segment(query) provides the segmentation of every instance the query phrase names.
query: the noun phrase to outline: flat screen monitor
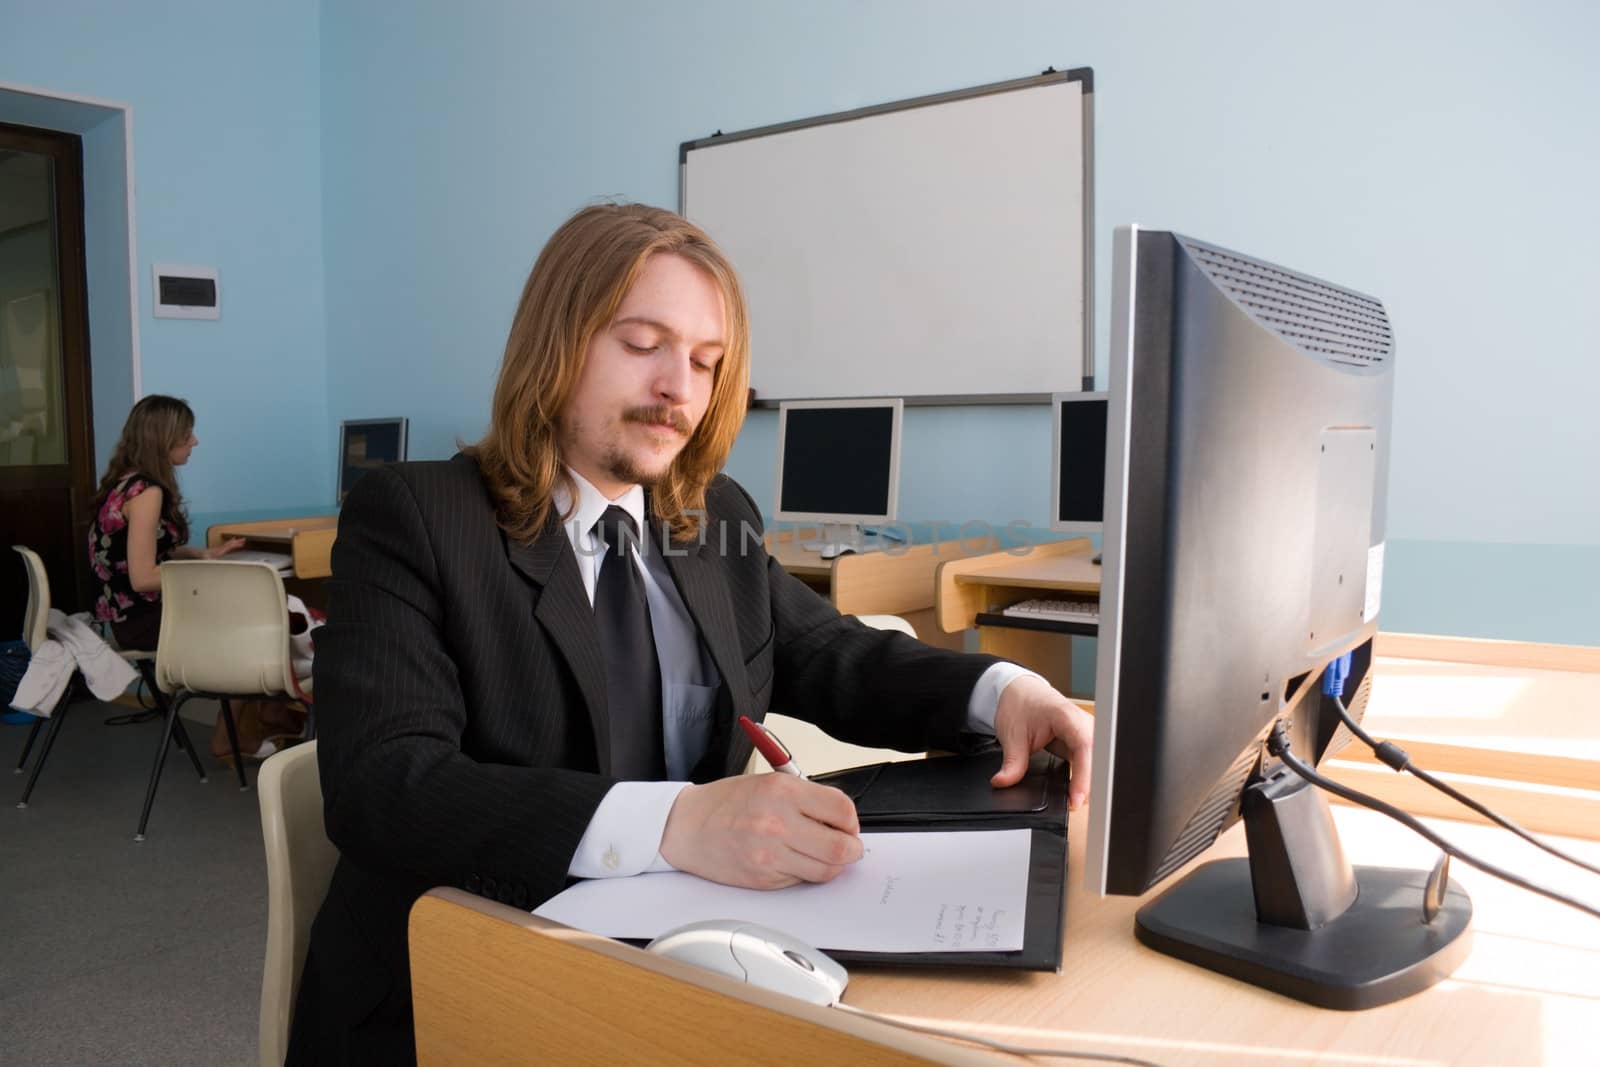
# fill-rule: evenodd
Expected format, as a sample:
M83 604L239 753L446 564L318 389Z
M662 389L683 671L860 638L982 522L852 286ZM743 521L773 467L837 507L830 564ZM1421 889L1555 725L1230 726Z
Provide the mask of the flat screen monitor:
M1053 395L1053 424L1051 529L1060 532L1098 532L1102 529L1104 499L1108 393L1103 392L1073 392Z
M357 480L369 470L406 460L408 422L406 418L343 420L340 435L337 501L340 505Z
M1223 830L1243 818L1250 858L1202 864L1139 910L1135 935L1156 949L1312 1003L1350 1009L1388 1002L1428 986L1450 972L1465 953L1470 901L1448 882L1442 909L1424 921L1429 871L1352 867L1345 859L1325 798L1281 758L1284 750L1313 766L1350 739L1320 683L1330 663L1351 655L1347 710L1358 720L1366 708L1382 593L1394 351L1387 310L1372 297L1177 234L1124 227L1115 231L1107 477L1087 884L1105 894L1143 895L1205 851Z
M849 524L878 524L892 522L896 512L903 403L899 398L784 402L779 409L777 495L776 517L783 521Z

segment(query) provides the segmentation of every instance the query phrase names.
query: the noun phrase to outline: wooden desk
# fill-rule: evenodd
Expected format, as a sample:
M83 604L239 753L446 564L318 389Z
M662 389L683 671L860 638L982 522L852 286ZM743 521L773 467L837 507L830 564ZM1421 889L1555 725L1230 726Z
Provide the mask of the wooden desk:
M213 547L232 537L244 537L246 548L288 553L293 561L293 574L284 578L285 592L300 597L308 606L325 611L328 604L323 580L331 575L331 550L335 539L338 518L337 514L243 522L221 523L207 527L206 544Z
M895 547L887 550L847 554L828 561L800 545L821 536L821 531L787 527L767 532L765 549L780 566L830 599L839 612L850 614L894 614L906 618L923 642L959 650L964 648L964 635L941 626L935 616L937 574L943 564L977 554L987 556L996 544L992 536L965 542L958 540Z
M960 649L962 636L949 637L934 621L935 577L939 564L974 551L986 553L993 549L993 538L979 543L952 541L846 555L830 561L799 546L821 533L788 528L767 533L765 548L783 568L830 598L839 611L849 614L895 614L907 618L925 642ZM217 524L207 528L206 545L214 546L231 537L244 537L249 548L288 552L294 560L295 579L321 579L331 575L331 550L336 533L338 515L315 516Z
M1472 895L1475 911L1472 953L1453 977L1416 997L1364 1012L1348 1013L1314 1008L1159 954L1135 941L1132 918L1141 900L1093 897L1083 888L1085 815L1072 815L1063 974L854 968L845 1003L1021 1044L1138 1056L1170 1067L1311 1064L1339 1067L1482 1067L1534 1064L1594 1066L1600 1034L1600 922L1456 864L1452 875ZM984 1063L1019 1061L801 1004L452 890L435 890L413 910L410 937L419 1057L421 1064L551 1062ZM1427 868L1434 859L1433 848L1398 825L1367 811L1337 807L1335 817L1352 861ZM1484 827L1439 821L1433 825L1465 848L1509 862L1525 873L1595 900L1593 879ZM1201 860L1243 854L1243 826L1234 826ZM1568 849L1600 861L1600 841L1565 841Z
M338 516L334 514L250 522L216 524L207 529L206 542L208 547L215 546L232 537L244 537L248 548L283 552L287 551L294 561L294 577L301 579L321 579L331 575L331 549L335 538Z
M1581 836L1600 834L1600 680L1600 648L1383 633L1376 639L1372 689L1364 724L1369 734L1401 744L1416 763L1531 830ZM1365 746L1351 744L1326 766L1329 775L1350 786L1379 796L1415 814L1484 821L1410 775L1397 774L1375 760Z
M1002 551L947 560L938 567L936 599L937 624L946 633L976 627L980 651L1010 659L1039 673L1061 692L1072 693L1072 652L1070 635L1014 626L979 625L978 615L1001 610L1013 603L1052 592L1072 593L1098 598L1102 567L1092 561L1094 547L1088 539L1077 538L1031 546L1025 555Z

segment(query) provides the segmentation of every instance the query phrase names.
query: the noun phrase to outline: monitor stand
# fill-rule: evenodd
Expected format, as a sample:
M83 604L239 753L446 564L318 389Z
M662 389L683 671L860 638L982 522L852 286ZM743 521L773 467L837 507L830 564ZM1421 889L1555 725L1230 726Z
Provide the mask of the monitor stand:
M1138 912L1135 930L1140 941L1162 952L1317 1006L1354 1011L1392 1002L1432 986L1453 972L1470 949L1471 901L1455 882L1445 882L1442 905L1427 919L1423 910L1431 875L1423 870L1351 866L1345 857L1323 792L1285 767L1244 790L1243 805L1249 857L1204 864Z

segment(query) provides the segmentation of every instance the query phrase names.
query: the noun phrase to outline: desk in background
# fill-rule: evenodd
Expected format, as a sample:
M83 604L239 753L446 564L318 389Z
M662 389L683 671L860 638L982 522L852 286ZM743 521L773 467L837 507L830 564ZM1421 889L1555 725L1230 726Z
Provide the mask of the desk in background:
M767 533L765 547L780 566L831 600L839 611L849 614L895 614L906 618L926 642L961 649L962 636L943 633L934 618L936 570L942 561L957 559L972 548L987 553L993 546L992 540L981 543L951 541L845 555L831 561L799 546L821 532L787 528ZM331 574L331 549L336 536L337 514L214 524L207 529L206 544L212 547L232 537L244 537L248 548L289 553L293 560L294 579L309 583L297 590L309 602L321 604L320 592L308 584ZM730 542L729 551L739 550Z
M936 616L936 579L942 565L976 554L986 559L996 543L992 537L899 546L886 550L846 554L831 560L823 560L817 552L801 548L801 544L821 537L821 530L787 527L768 532L764 540L768 552L779 565L829 599L842 614L896 614L908 620L924 642L958 650L964 648L964 635L941 626Z
M293 561L293 574L284 578L285 592L298 596L307 604L320 610L326 610L326 595L322 580L331 575L331 549L336 536L337 514L213 524L206 529L206 545L213 547L232 537L244 537L248 549L288 553Z
M1009 659L1038 672L1062 693L1072 693L1072 625L992 618L1006 605L1055 593L1069 593L1098 598L1102 567L1093 562L1094 548L1088 539L1076 538L1030 546L1024 554L1000 551L947 560L937 567L936 612L938 629L948 633L976 628L979 650Z
M1375 642L1371 692L1364 724L1369 733L1402 746L1416 763L1534 832L1600 838L1600 665L1600 648L1386 633L1379 632ZM1351 743L1324 766L1329 776L1351 787L1378 796L1415 814L1485 821L1410 775L1393 773L1360 744ZM1581 896L1600 903L1600 878ZM1596 1005L1596 1045L1600 1049L1600 1005Z

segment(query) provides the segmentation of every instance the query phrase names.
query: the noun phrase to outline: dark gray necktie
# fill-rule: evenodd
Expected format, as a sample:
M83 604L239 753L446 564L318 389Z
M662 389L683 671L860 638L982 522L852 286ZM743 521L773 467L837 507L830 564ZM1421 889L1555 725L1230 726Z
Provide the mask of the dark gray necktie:
M611 739L611 774L621 779L660 780L666 778L659 663L652 631L644 583L630 551L640 538L633 518L623 508L608 507L593 530L605 546L595 590L594 609L601 650L605 663Z

